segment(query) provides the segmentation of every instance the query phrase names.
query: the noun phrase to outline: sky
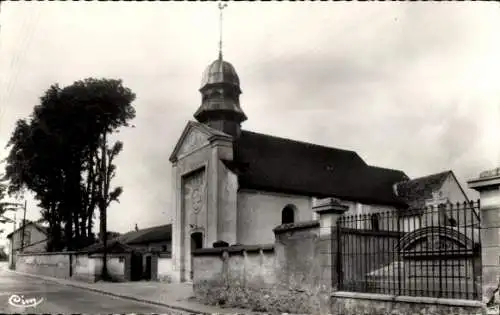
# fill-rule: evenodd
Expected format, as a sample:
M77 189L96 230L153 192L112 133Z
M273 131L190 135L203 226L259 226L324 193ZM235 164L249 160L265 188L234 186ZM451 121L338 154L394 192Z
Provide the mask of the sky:
M498 135L500 131L500 4L491 2L419 3L274 2L268 3L232 2L224 11L223 43L224 58L233 64L240 77L242 92L241 105L248 118L243 124L243 129L344 149L356 151L368 164L402 170L412 178L452 169L465 188L466 182L485 170L500 166ZM118 174L113 184L125 187L120 203L113 204L108 211L108 229L120 232L132 230L137 222L139 228L169 223L171 219L171 165L168 159L183 129L201 103L200 86L202 71L218 56L219 14L216 3L129 2L4 2L0 9L0 155L5 156L8 151L3 149L17 120L29 116L40 97L51 84L58 83L63 86L88 77L121 79L137 95L135 128L123 129L117 137L124 142L124 149L117 160ZM27 219L40 218L35 202L28 197ZM469 191L472 199L478 195Z

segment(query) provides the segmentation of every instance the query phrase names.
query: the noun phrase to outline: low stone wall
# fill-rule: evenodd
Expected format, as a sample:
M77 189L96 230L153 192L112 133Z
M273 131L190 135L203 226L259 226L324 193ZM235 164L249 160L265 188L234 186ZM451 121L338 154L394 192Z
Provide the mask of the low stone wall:
M76 255L76 252L52 252L54 253L17 254L16 265L16 270L22 272L60 278L70 278L70 272L72 255Z
M480 301L449 299L441 299L421 297L395 296L347 292L337 292L332 295L331 314L354 315L366 315L370 314L377 315L384 315L388 314L395 315L417 315L421 314L430 315L446 315L450 314L457 315L467 315L484 314L483 305Z
M109 253L107 256L107 267L108 273L112 280L112 281L121 282L128 281L129 276L127 275L126 261L130 259L130 254L117 254ZM103 256L102 254L93 254L89 256L89 259L93 261L91 269L93 268L93 272L96 278L99 278L102 272Z
M72 258L73 268L72 276L71 278L76 280L88 282L95 282L97 279L95 271L95 259L91 258L86 254L81 254L79 255L75 255L73 259Z
M171 283L174 275L173 274L173 264L172 259L170 254L166 254L160 253L158 257L157 270L157 277L158 281L162 282Z
M281 226L275 229L276 241L273 245L235 246L222 248L202 249L193 252L193 266L194 274L193 285L196 298L204 303L224 305L230 307L243 307L258 311L267 312L318 313L320 308L321 272L322 260L320 259L321 243L319 236L319 224L316 220Z
M102 267L102 255L90 255L85 252L49 252L47 253L31 253L17 254L17 259L15 269L21 272L58 278L80 280L78 281L94 282L99 279ZM108 263L108 271L113 280L118 281L126 281L124 258L116 255L110 254L107 259Z
M193 253L193 262L194 272L193 285L196 298L207 304L245 307L257 310L264 309L266 305L261 305L262 302L267 303L273 294L273 290L276 283L274 268L275 263L274 246L258 245L256 246L240 246L211 249L200 249Z

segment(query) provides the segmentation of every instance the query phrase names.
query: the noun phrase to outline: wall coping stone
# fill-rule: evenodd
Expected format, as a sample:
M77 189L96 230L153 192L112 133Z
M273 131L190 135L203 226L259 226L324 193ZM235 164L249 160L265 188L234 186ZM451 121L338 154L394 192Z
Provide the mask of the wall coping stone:
M278 226L273 229L274 234L279 234L284 233L289 231L305 229L314 228L321 226L319 220L313 220L311 221L303 221L294 223L284 224Z
M341 227L341 230L346 233L361 235L380 236L384 236L401 237L406 234L406 232L390 231L385 230L381 230L377 231L378 230L362 229L351 228L345 227Z
M331 294L332 297L343 298L362 299L382 301L399 302L416 303L429 304L433 304L450 306L467 307L476 307L481 308L486 306L483 302L474 300L454 299L435 298L425 297L403 296L399 296L393 295L365 293L353 292L348 292L338 291Z
M129 253L107 253L107 258L120 258L132 255ZM89 254L89 258L101 258L105 255L102 253L92 253L94 254Z
M496 168L496 169L488 171L482 172L478 178L467 181L469 188L474 189L479 191L491 189L500 185L500 168Z
M220 256L224 252L233 253L254 252L258 252L261 250L265 252L270 251L274 251L274 244L264 244L260 245L247 245L233 246L217 248L203 248L192 251L193 256Z
M340 202L340 200L333 198L329 198L319 201L317 205L313 206L313 211L314 211L319 214L331 214L329 213L338 214L342 214L346 212L349 208L348 206L344 205Z

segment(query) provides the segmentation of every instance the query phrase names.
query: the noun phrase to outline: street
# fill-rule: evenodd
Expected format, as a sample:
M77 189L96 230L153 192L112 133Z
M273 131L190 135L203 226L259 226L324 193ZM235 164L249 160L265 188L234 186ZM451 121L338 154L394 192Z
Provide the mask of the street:
M64 314L75 313L85 313L89 314L106 313L161 313L165 314L180 313L166 308L114 297L68 286L63 285L53 282L15 274L8 271L6 263L0 263L0 313L6 314L13 313L60 313ZM42 300L39 304L33 307L20 307L12 306L9 302L9 298L13 295L22 296L24 300L28 301L31 299Z

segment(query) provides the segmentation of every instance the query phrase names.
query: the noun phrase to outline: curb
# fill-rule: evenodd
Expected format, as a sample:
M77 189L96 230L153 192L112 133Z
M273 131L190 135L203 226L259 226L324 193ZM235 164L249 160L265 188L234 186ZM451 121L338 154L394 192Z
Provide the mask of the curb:
M213 313L202 312L177 306L174 306L159 302L138 298L132 296L114 293L107 291L76 284L74 283L68 283L57 281L62 280L69 281L69 280L43 276L26 273L21 272L9 269L5 269L9 272L20 275L41 279L58 283L58 284L73 287L103 294L111 296L143 303L164 307L172 309L172 310L186 312L190 314L203 315L210 315Z

